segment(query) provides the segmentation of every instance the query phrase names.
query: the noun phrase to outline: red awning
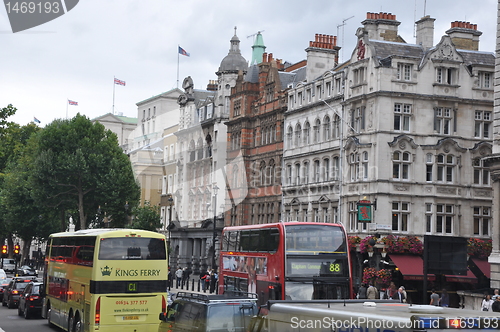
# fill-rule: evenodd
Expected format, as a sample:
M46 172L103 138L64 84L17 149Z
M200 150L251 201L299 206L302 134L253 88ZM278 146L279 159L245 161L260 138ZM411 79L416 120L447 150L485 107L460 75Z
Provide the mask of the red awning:
M412 255L408 255L400 254L402 255L391 254L390 257L399 270L402 274L404 280L423 280L423 259L419 256ZM436 279L433 274L431 275L427 275L427 280L431 281Z
M491 278L491 274L490 263L486 260L482 260L475 258L471 258L471 259L473 262L481 271L487 278Z
M446 281L453 282L473 283L477 283L478 281L475 275L468 269L467 270L467 275L445 275L446 279Z

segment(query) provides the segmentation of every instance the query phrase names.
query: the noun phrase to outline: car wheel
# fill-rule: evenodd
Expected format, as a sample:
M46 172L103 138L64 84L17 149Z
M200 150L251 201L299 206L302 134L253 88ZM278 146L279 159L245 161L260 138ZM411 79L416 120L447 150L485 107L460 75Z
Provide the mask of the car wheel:
M7 304L5 298L7 297L3 296L5 297L2 299L2 306L7 306Z
M29 306L25 305L24 310L24 317L25 319L29 319L30 315L29 310Z
M8 303L7 305L8 309L12 309L14 308L14 304L12 300L13 299L9 299Z
M22 306L18 305L18 315L21 316L23 315L23 313L21 309L21 307Z

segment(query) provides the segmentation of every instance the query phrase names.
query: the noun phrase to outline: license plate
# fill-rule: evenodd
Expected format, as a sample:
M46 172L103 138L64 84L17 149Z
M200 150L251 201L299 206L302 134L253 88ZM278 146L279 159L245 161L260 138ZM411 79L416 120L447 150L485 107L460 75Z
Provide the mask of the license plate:
M123 320L139 320L139 316L123 316Z

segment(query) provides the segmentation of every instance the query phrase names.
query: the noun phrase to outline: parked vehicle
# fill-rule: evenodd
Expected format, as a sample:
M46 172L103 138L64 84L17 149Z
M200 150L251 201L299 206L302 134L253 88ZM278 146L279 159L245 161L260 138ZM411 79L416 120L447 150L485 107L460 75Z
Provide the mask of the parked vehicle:
M10 258L2 258L0 264L0 268L1 268L6 272L11 272L11 273L15 272L16 267L15 260Z
M27 265L23 265L16 270L16 274L19 276L37 276L38 274L36 270L32 267Z
M7 306L9 309L16 308L18 305L20 295L28 284L29 282L33 281L37 281L36 277L13 277L4 292L2 303L3 306Z
M257 294L246 293L242 296L223 294L225 295L207 295L194 293L178 292L173 303L168 308L167 313L160 313L159 317L161 321L158 330L160 332L196 331L200 332L213 331L246 331L252 317L257 314L258 309L257 304Z
M43 299L41 295L42 291L43 283L39 282L31 281L26 287L20 296L19 300L18 309L18 316L24 316L25 319L28 319L34 315L40 315L43 304Z
M9 284L11 280L11 278L2 278L4 279L0 279L0 301L4 299L3 298L4 291L7 287Z

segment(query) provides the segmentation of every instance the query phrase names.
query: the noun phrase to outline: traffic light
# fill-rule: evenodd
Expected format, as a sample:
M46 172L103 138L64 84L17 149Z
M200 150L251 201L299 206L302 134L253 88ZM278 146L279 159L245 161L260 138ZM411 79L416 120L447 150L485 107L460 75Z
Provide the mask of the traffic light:
M17 243L14 247L14 255L19 255L20 251L20 247Z
M8 246L6 245L2 245L1 254L1 258L7 258L8 256Z

